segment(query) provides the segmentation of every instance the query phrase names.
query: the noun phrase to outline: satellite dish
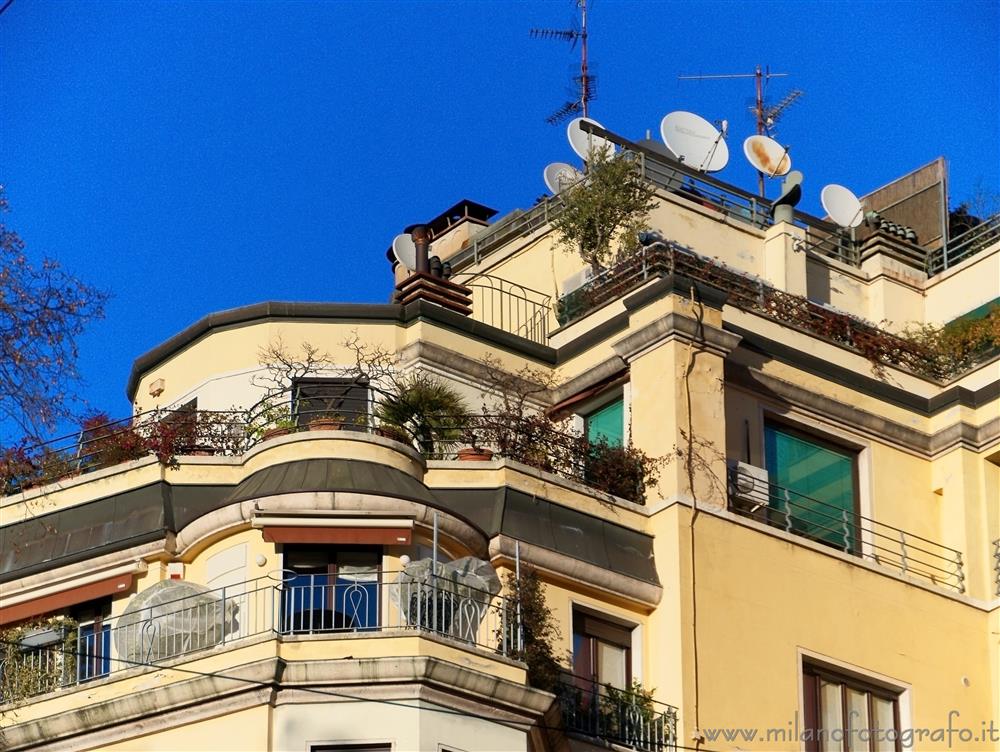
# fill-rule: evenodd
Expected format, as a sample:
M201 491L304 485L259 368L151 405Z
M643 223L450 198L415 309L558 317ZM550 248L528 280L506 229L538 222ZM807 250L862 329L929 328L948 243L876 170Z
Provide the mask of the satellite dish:
M545 168L543 175L545 184L553 195L557 194L578 181L583 177L583 174L567 163L556 162L549 165Z
M700 171L716 172L724 168L728 162L729 156L728 147L721 132L705 119L693 113L682 111L677 111L668 114L662 119L660 128L661 138L670 150L677 154L682 162Z
M395 236L392 245L393 253L398 262L408 270L412 271L416 269L416 248L411 236L408 232Z
M828 216L838 225L844 228L856 228L861 224L863 217L863 209L859 200L848 188L835 184L831 184L824 187L821 192L821 203Z
M601 124L589 118L580 117L573 120L567 126L567 136L571 147L578 156L587 161L592 151L604 151L610 155L614 153L615 147L611 141L585 132L581 129L580 124L585 121L598 127L603 128Z
M782 176L787 174L791 168L791 160L788 154L788 149L769 137L761 135L753 135L745 139L743 146L744 153L749 163L760 172L769 177Z

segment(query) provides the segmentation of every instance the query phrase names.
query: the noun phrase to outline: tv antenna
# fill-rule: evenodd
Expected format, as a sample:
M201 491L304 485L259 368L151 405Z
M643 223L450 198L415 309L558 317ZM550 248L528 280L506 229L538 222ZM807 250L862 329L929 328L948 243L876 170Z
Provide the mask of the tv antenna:
M767 104L764 100L764 90L770 78L787 77L789 73L771 73L769 67L763 68L757 64L753 73L719 74L678 76L678 80L707 80L753 78L755 82L755 96L754 105L749 109L756 119L756 131L757 135L773 136L774 127L786 109L804 94L800 89L793 89L779 102L773 105ZM765 196L764 181L764 173L758 170L758 190L761 197Z
M580 12L580 24L569 29L553 29L535 28L530 31L531 37L569 42L573 49L579 40L581 49L581 59L579 75L574 77L573 99L567 101L545 120L550 124L555 125L574 115L589 116L589 103L596 98L596 77L589 72L587 17L587 0L574 0Z

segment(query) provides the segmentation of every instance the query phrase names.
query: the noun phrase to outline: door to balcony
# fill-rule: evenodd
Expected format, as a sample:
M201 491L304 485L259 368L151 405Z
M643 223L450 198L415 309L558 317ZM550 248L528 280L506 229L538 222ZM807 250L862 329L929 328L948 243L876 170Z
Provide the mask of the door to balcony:
M335 548L294 546L289 545L285 551L284 575L280 603L280 631L286 634L305 634L338 631L368 631L377 629L380 624L379 588L381 573L381 548L344 546Z

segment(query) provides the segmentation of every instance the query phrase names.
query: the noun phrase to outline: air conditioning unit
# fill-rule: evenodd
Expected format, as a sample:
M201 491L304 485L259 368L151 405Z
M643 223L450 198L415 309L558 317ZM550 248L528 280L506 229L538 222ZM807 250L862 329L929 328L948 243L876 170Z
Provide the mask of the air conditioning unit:
M562 286L562 295L564 296L577 289L593 279L594 273L592 267L586 267L578 273L571 275L564 280Z
M762 508L768 507L770 499L768 470L742 462L736 462L731 469L732 500L735 506L742 511L753 513Z

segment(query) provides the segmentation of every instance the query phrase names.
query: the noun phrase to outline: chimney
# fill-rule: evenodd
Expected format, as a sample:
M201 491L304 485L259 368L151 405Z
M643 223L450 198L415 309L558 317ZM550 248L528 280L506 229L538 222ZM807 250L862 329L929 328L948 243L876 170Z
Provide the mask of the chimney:
M416 249L416 270L396 286L395 301L403 305L420 300L424 300L465 316L471 315L471 291L468 287L451 282L446 277L450 275L450 264L442 264L438 257L429 258L430 230L426 225L418 224L404 230L410 233Z

